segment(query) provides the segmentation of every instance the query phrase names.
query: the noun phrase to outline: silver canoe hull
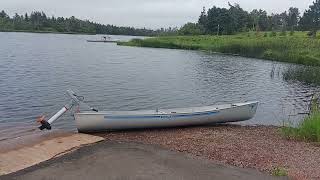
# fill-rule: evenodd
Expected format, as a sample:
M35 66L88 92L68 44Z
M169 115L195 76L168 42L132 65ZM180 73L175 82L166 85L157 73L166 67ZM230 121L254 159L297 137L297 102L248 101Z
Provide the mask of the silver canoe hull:
M236 122L251 119L255 115L258 104L258 102L248 102L244 103L241 103L222 105L199 107L186 108L168 109L137 111L112 111L90 112L85 112L75 113L75 119L77 128L79 132L105 131L108 130L116 130L140 128L153 128L168 127L185 126L200 125L218 123Z

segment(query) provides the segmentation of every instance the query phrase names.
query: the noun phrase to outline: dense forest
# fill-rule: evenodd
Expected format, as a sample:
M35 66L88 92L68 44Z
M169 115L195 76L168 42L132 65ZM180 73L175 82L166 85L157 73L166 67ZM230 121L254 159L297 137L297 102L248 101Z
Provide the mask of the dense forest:
M179 33L185 35L208 34L233 34L237 32L254 31L298 31L296 30L311 31L310 35L316 36L315 35L320 26L320 0L317 0L301 15L298 8L291 7L286 11L282 13L278 14L274 13L268 15L266 11L261 9L248 12L241 8L239 4L229 4L229 9L225 8L213 7L207 10L204 7L201 13L197 23L188 23L183 26L179 31Z
M12 18L6 12L2 10L0 13L0 31L17 31L40 32L46 32L69 33L74 33L97 34L125 35L146 36L152 36L165 34L167 35L172 34L176 34L177 29L171 28L166 29L162 28L158 30L152 30L144 28L122 27L111 25L105 25L97 23L92 22L87 20L82 20L78 19L73 16L69 18L59 17L49 17L43 12L32 12L29 16L27 13L24 15L20 15L16 13Z

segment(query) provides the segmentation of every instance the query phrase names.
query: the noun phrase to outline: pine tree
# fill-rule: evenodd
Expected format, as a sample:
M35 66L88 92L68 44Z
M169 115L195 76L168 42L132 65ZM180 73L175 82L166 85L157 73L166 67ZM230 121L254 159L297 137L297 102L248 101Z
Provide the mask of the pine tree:
M310 29L311 31L309 34L315 38L318 30L319 30L320 26L320 0L316 0L312 5L310 5L308 10L306 10L301 20L301 22L302 28L306 29Z
M201 29L203 29L204 32L208 31L206 30L207 28L208 23L207 14L205 7L203 7L203 11L202 11L198 20L198 23Z

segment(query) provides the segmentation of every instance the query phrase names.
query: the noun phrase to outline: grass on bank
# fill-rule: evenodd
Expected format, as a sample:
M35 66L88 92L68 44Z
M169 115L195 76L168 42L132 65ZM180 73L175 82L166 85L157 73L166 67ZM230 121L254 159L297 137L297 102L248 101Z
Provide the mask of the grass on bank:
M303 120L304 121L297 126L299 127L290 127L290 126L282 128L282 131L286 137L291 138L297 139L314 142L320 142L320 113L319 111L313 113Z
M311 112L297 127L288 126L284 126L282 129L283 134L288 138L292 138L306 141L315 142L320 142L320 109L318 104L317 103L318 99L314 99L312 103Z
M302 82L302 83L310 85L310 84L319 86L320 84L320 67L310 66L297 66L299 67L293 66L289 66L283 73L283 77L285 81Z
M117 44L121 45L145 47L178 49L199 50L229 54L235 54L247 57L259 58L263 59L309 65L316 66L320 66L320 38L313 39L307 36L307 32L296 32L292 34L287 33L282 35L279 33L275 35L274 32L262 32L258 34L254 33L243 33L235 35L213 36L208 35L194 36L169 36L152 38L148 38L143 40L139 39L134 39L128 42L120 42Z
M274 176L287 176L288 174L285 168L279 167L277 167L275 168L271 171L271 174Z

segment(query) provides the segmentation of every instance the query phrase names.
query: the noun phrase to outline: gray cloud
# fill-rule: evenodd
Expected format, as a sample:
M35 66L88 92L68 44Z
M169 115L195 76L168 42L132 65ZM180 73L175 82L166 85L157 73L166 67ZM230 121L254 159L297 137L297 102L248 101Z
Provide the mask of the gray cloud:
M228 6L228 1L218 0L215 1L211 0L140 0L90 0L92 1L84 0L2 0L0 2L0 9L4 9L11 15L16 12L20 14L37 10L44 11L49 15L64 16L69 17L73 15L80 18L107 24L111 24L128 26L154 28L174 26L180 26L187 22L192 22L196 21L204 5L208 8L213 6L226 7ZM298 7L302 12L311 4L313 0L239 0L229 0L230 3L238 3L246 10L250 11L253 9L265 9L269 13L273 12L277 13L285 11L290 7Z

